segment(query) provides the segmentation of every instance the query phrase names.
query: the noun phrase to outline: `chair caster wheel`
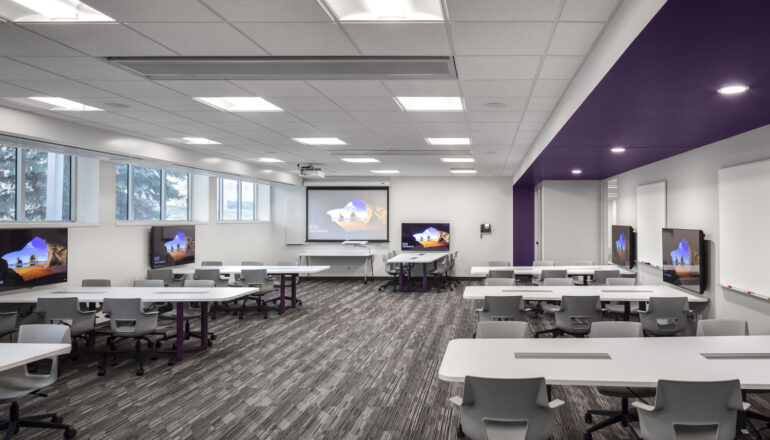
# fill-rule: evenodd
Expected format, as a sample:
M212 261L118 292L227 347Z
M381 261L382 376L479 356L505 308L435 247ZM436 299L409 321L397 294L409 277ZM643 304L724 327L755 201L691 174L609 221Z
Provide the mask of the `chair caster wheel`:
M593 422L593 419L591 414L590 413L586 413L584 417L585 423L590 424Z
M159 340L155 342L155 348L161 348L162 344L162 342L163 341Z
M244 319L244 315L241 313L242 314L238 314L238 318L239 320L243 320Z
M116 351L116 346L114 345L110 345L110 350L112 351Z
M139 376L143 376L144 372L144 369L142 368L140 368L136 370L136 375Z
M592 438L593 438L591 433L586 433L584 436L584 440L592 440Z
M103 368L99 368L98 371L98 376L105 376L106 374L106 370Z
M66 439L72 439L76 437L77 433L78 432L74 429L70 428L66 430L65 429L63 436Z
M175 345L177 344L173 344L172 347L172 351L176 351L177 346Z
M302 306L303 304L301 300L298 300L297 302L298 306Z
M239 314L236 312L232 312L232 316L236 316Z
M175 359L171 358L173 359L170 359L167 363L168 366L173 366L175 363Z
M147 347L149 348L153 348L154 343L152 341L148 341L147 343Z
M212 340L212 341L217 339L217 336L215 334L211 334L210 336L210 340Z
M63 418L60 416L52 416L50 420L51 423L61 424L63 422Z
M211 347L214 345L213 341L211 340L208 341L208 346Z

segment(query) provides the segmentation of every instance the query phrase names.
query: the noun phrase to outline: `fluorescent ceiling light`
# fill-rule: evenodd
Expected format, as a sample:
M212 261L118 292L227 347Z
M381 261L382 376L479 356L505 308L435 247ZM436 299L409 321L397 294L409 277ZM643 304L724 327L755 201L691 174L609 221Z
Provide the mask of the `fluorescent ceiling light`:
M476 174L477 171L474 169L458 169L454 168L450 170L451 173L456 174Z
M445 163L470 163L475 162L475 159L471 157L444 157L446 158L441 158L441 161Z
M339 21L443 21L444 17L442 12L440 0L323 0Z
M291 138L295 141L303 144L310 145L347 145L345 142L337 138L333 138Z
M574 175L578 175L582 174L582 170L578 169L574 169L570 172Z
M346 162L353 163L377 163L381 162L378 159L374 158L342 158L341 160Z
M372 173L379 174L398 174L401 172L398 170L391 170L386 169L382 170L371 170Z
M215 141L206 138L198 137L183 137L184 144L193 145L218 145L222 143Z
M746 92L749 88L748 86L739 84L731 85L722 87L717 90L719 94L727 95L738 94Z
M470 138L426 138L427 143L431 145L470 145L471 143Z
M194 99L205 104L227 112L279 112L284 110L260 97L195 97Z
M258 159L258 162L269 163L281 163L286 162L277 158L263 157Z
M617 146L615 147L613 147L609 150L613 153L623 153L627 150L626 149L625 147Z
M57 97L28 97L31 100L44 103L53 106L48 110L57 111L103 111L101 109L83 104L78 102L63 98Z
M461 97L394 97L396 101L401 108L406 111L464 111L464 105Z
M77 0L0 0L0 16L10 21L17 22L113 22L114 20L89 6Z

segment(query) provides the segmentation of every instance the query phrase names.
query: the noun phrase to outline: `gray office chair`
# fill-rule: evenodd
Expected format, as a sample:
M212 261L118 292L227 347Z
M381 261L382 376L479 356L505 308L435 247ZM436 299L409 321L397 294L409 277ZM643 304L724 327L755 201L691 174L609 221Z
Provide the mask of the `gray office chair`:
M538 260L534 261L533 261L532 267L545 267L554 266L554 261Z
M546 278L542 280L542 286L574 286L570 278Z
M105 279L83 279L82 282L81 286L84 287L111 287L111 280Z
M109 355L124 354L115 351L114 342L123 339L135 339L135 348L133 354L138 366L135 375L140 376L144 374L144 364L141 347L143 341L147 343L148 348L153 348L154 342L147 336L157 332L158 311L145 312L140 298L104 298L104 311L110 313L110 324L111 334L107 339L107 345L111 348L103 354L103 359L98 365L98 375L103 377L106 373L106 362Z
M569 279L567 273L567 269L541 269L540 274L535 282L538 285L542 285L542 280L549 278L562 278Z
M263 299L264 295L275 290L273 281L268 278L266 269L245 269L241 271L241 281L237 283L231 283L230 287L257 287L259 291L246 296L242 300L242 304L241 309L237 312L239 319L243 319L245 312L248 308L247 302L250 300L256 301L256 309L263 312L265 320L268 318L269 308Z
M708 319L706 320L699 320L697 324L696 336L742 336L749 335L748 322L744 320L728 319Z
M632 405L638 409L638 413L641 436L644 440L662 440L699 439L730 440L735 439L737 412L748 410L749 404L743 402L741 396L741 386L739 380L731 380L708 382L694 382L663 380L658 381L654 407L635 400Z
M448 286L450 290L454 290L453 282L448 281L448 273L450 268L452 256L449 254L435 263L435 269L429 269L429 274L433 279L433 283L437 291L441 291Z
M133 287L147 287L164 288L165 284L163 280L157 279L149 279L145 280L133 280Z
M541 286L574 286L572 279L568 278L546 278L541 281ZM553 315L556 311L560 309L560 304L556 303L548 302L541 302L538 307L542 313L547 314Z
M392 251L382 256L383 265L386 273L390 278L387 282L383 284L378 287L378 291L381 291L392 285L394 292L398 284L399 266L398 264L393 264L386 262L396 254L396 251Z
M596 389L601 395L609 397L616 397L621 399L621 407L620 411L596 410L588 410L585 414L585 423L593 423L593 416L600 416L607 417L600 422L588 428L585 435L585 440L591 440L594 432L615 424L620 423L625 427L637 420L637 416L629 411L629 399L636 398L641 399L655 396L655 388L611 386L600 386ZM643 337L643 332L641 324L637 322L611 321L593 323L588 338L628 338Z
M489 321L526 321L526 310L523 303L523 297L520 295L507 295L505 296L485 296L482 308L478 309L480 322Z
M589 284L594 285L606 285L606 280L609 278L620 278L620 271L615 269L609 270L602 269L600 270L595 270L593 278Z
M31 374L26 365L19 366L0 372L0 403L10 403L9 414L9 419L5 421L0 421L0 430L6 430L4 440L9 440L22 428L54 429L63 431L63 438L68 439L75 438L77 431L69 425L63 424L63 418L54 413L33 416L21 417L18 401L29 394L33 394L43 397L47 397L39 393L41 389L51 386L58 380L58 356L52 356L51 361L51 366L49 374ZM68 343L70 339L69 328L64 325L39 324L35 325L23 325L19 327L18 343L38 343L51 344Z
M636 284L636 278L611 277L606 279L606 286L632 286ZM607 313L618 317L625 314L625 305L622 303L609 303L604 306ZM639 308L639 302L632 302L630 305L630 314L634 315L638 314Z
M79 301L77 297L57 297L55 298L38 298L37 303L36 312L43 314L46 323L64 324L69 326L70 342L72 346L70 356L73 361L77 360L79 352L78 340L82 338L85 342L85 347L93 346L96 337L95 330L95 320L96 310L83 311L80 307Z
M508 278L515 279L515 274L513 270L509 270L489 270L487 277L490 278Z
M527 338L531 337L531 331L529 325L526 321L485 321L477 323L475 338L480 339L509 338Z
M241 262L241 266L264 266L263 262L262 261L254 260L244 260ZM239 282L243 281L242 276L241 274L235 276L235 282Z
M188 340L192 338L202 339L202 334L200 331L196 332L191 330L191 320L202 319L202 311L200 307L193 307L193 303L185 302L183 305L184 332L184 340ZM214 281L209 279L207 280L185 280L183 287L188 288L210 288L215 287ZM163 312L158 317L163 320L176 322L177 318L176 308L172 307L170 311ZM171 350L176 350L176 343L177 333L173 334L166 334L156 341L156 347L159 347L161 343L167 340L175 340ZM208 332L209 345L213 345L213 341L216 340L216 334L212 332Z
M222 266L224 265L222 261L202 261L201 264L201 266Z
M146 276L147 280L162 280L167 287L172 286L178 287L181 286L184 278L184 276L178 276L174 275L172 269L166 269L162 268L160 269L149 269Z
M686 328L688 311L689 312L688 301L685 297L677 298L651 297L646 311L639 311L640 321L646 334L658 336L672 336L678 334Z
M193 280L211 280L215 285L210 287L223 287L227 285L227 281L220 277L220 270L215 268L207 269L200 268L195 270L193 277ZM182 284L186 284L188 280L187 280Z
M492 260L488 262L488 266L491 267L511 267L511 265L509 261L497 260Z
M500 440L507 439L548 440L553 434L555 419L555 409L566 403L558 399L548 402L545 378L509 379L497 379L466 376L462 398L458 396L450 397L450 402L460 407L460 425L458 429L458 436L466 436L472 440Z
M516 283L514 278L486 278L484 286L515 286Z
M554 312L556 324L555 328L540 331L536 333L536 337L542 334L551 333L555 337L559 336L566 333L574 336L581 337L587 335L590 331L592 323L602 321L602 310L599 296L579 296L565 295L561 298L560 309Z
M16 331L16 326L18 318L18 312L0 312L0 337L9 336L9 342L12 342L12 336Z
M594 265L594 261L592 260L573 260L571 264L573 266L592 266ZM582 275L571 277L577 281L579 285L585 284L585 278L586 278L584 275Z

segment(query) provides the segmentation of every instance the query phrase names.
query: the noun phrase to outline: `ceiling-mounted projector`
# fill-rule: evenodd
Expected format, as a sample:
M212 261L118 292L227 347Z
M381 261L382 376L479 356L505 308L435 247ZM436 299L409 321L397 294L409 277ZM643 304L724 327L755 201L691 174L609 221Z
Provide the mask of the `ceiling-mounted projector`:
M304 178L324 178L325 176L324 172L319 168L311 164L307 165L299 165L299 175Z

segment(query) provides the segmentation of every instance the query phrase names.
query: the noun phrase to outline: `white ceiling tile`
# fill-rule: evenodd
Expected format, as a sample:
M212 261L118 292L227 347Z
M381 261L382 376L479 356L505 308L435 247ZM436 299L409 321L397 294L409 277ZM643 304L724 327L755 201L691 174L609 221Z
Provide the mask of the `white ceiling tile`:
M10 98L15 97L27 97L34 96L37 92L21 87L3 82L0 82L0 97Z
M153 108L134 100L122 97L113 96L111 97L98 97L94 98L88 97L77 98L78 102L114 112L128 115L134 112L151 111L155 110Z
M94 87L102 89L121 96L132 98L160 98L183 97L179 93L157 85L149 81L144 80L128 81L118 81L86 80L85 82Z
M484 80L479 81L460 81L463 96L468 97L525 97L529 96L534 82L531 80Z
M129 0L86 0L88 5L119 22L205 22L222 21L218 16L196 1L184 0Z
M527 109L531 111L551 111L554 109L560 98L561 97L532 97L529 101Z
M230 82L252 93L256 96L267 98L278 97L318 98L322 97L318 92L303 81L295 80L235 80Z
M340 111L341 109L331 100L324 98L293 98L278 97L270 99L270 102L284 110L292 112L297 111L311 112L312 111Z
M363 122L376 122L380 121L387 122L408 122L411 120L409 114L406 112L400 111L397 106L391 111L370 111L362 110L356 111L351 111L351 116L357 120Z
M350 111L400 111L400 109L392 98L386 98L335 98L334 102L345 110Z
M489 133L483 132L481 133L473 133L472 138L475 145L484 145L505 146L509 146L514 140L514 135L506 135L499 133Z
M312 124L317 128L324 131L333 131L337 132L352 131L368 131L368 129L359 122L317 122Z
M523 121L526 122L545 122L550 116L551 112L544 112L528 111L524 114Z
M137 75L112 65L105 61L89 57L15 57L16 60L75 80L138 80L143 79Z
M189 119L201 122L236 122L244 120L235 114L211 109L208 111L177 111L173 113L184 119Z
M447 7L450 20L455 21L539 21L551 21L557 18L560 8L561 0L447 0Z
M354 122L356 121L352 116L345 112L341 111L335 112L298 112L292 113L298 118L304 121L311 123L338 122Z
M390 80L384 81L385 86L392 92L392 96L435 96L454 97L460 95L457 80L437 80Z
M524 112L516 112L504 111L494 112L472 111L467 113L467 117L468 121L481 122L515 122L521 120Z
M173 112L184 111L192 111L190 112L199 111L206 112L211 111L212 107L208 106L190 98L146 98L136 98L141 102L160 109Z
M105 122L105 124L115 127L130 131L156 130L161 127L151 124L145 122L135 121L116 121L114 122Z
M465 101L466 108L468 111L491 112L497 111L501 112L522 111L525 109L527 100L524 98L466 98ZM493 106L489 106L490 103L494 104ZM503 103L503 106L498 105Z
M291 113L287 112L238 112L240 113L232 114L233 116L237 114L241 118L259 124L263 122L304 122ZM314 112L317 113L327 113L325 112Z
M327 23L237 23L237 27L272 55L283 56L300 55L304 56L317 55L331 56L358 55L358 51L336 23L331 22Z
M312 125L305 122L263 122L258 124L268 129L281 132L288 131L319 131L319 129Z
M540 71L539 79L571 79L575 74L583 62L584 57L580 56L546 56Z
M618 0L570 0L565 2L564 8L561 15L560 20L565 21L607 21L614 11L618 3Z
M313 87L326 96L331 98L368 97L388 97L392 96L389 90L385 88L381 82L376 80L314 80L307 82Z
M8 58L0 58L0 80L25 80L23 79L32 80L61 79L63 78L60 76L13 60Z
M141 121L154 123L167 122L184 122L189 120L176 114L168 112L160 111L142 111L138 112L133 112L125 114L130 117Z
M532 95L534 97L561 97L568 86L571 80L557 80L541 79L536 82Z
M548 51L548 55L587 55L594 43L601 33L604 23L597 23L561 22L558 23Z
M63 45L36 34L11 23L0 23L0 56L82 56L82 54Z
M156 84L169 88L191 97L209 97L232 96L249 96L242 89L226 81L220 80L156 80Z
M71 98L96 97L113 97L114 95L105 91L67 79L61 79L57 80L20 80L8 81L12 84L40 92L48 96Z
M487 132L507 132L514 133L518 127L518 122L469 122L468 126L470 130L473 130Z
M117 23L38 23L24 26L34 31L93 56L153 56L174 55L174 53L127 27ZM41 55L41 54L33 52L24 55Z
M345 23L344 27L364 55L392 55L396 56L413 55L428 55L437 56L450 54L449 41L444 23Z
M465 112L408 112L410 119L415 122L425 121L426 122L434 121L453 122L460 122L464 123L466 120L466 116Z
M519 128L524 132L525 131L532 131L537 132L541 129L545 122L545 120L541 120L543 121L526 121L521 123Z
M452 23L451 28L455 53L459 55L539 55L544 53L548 44L553 24L549 22L508 22L470 23Z
M70 112L68 116L81 120L85 120L93 122L105 123L116 122L136 122L131 119L125 116L105 111L99 112L95 111L93 112Z
M458 71L458 75L461 80L514 79L534 79L536 75L539 63L541 57L537 56L456 56L455 61Z
M202 1L231 22L294 22L317 21L331 21L331 17L327 14L317 1L301 0L204 0Z
M230 25L226 23L131 23L130 27L182 55L189 56L254 56L265 55L264 51Z

